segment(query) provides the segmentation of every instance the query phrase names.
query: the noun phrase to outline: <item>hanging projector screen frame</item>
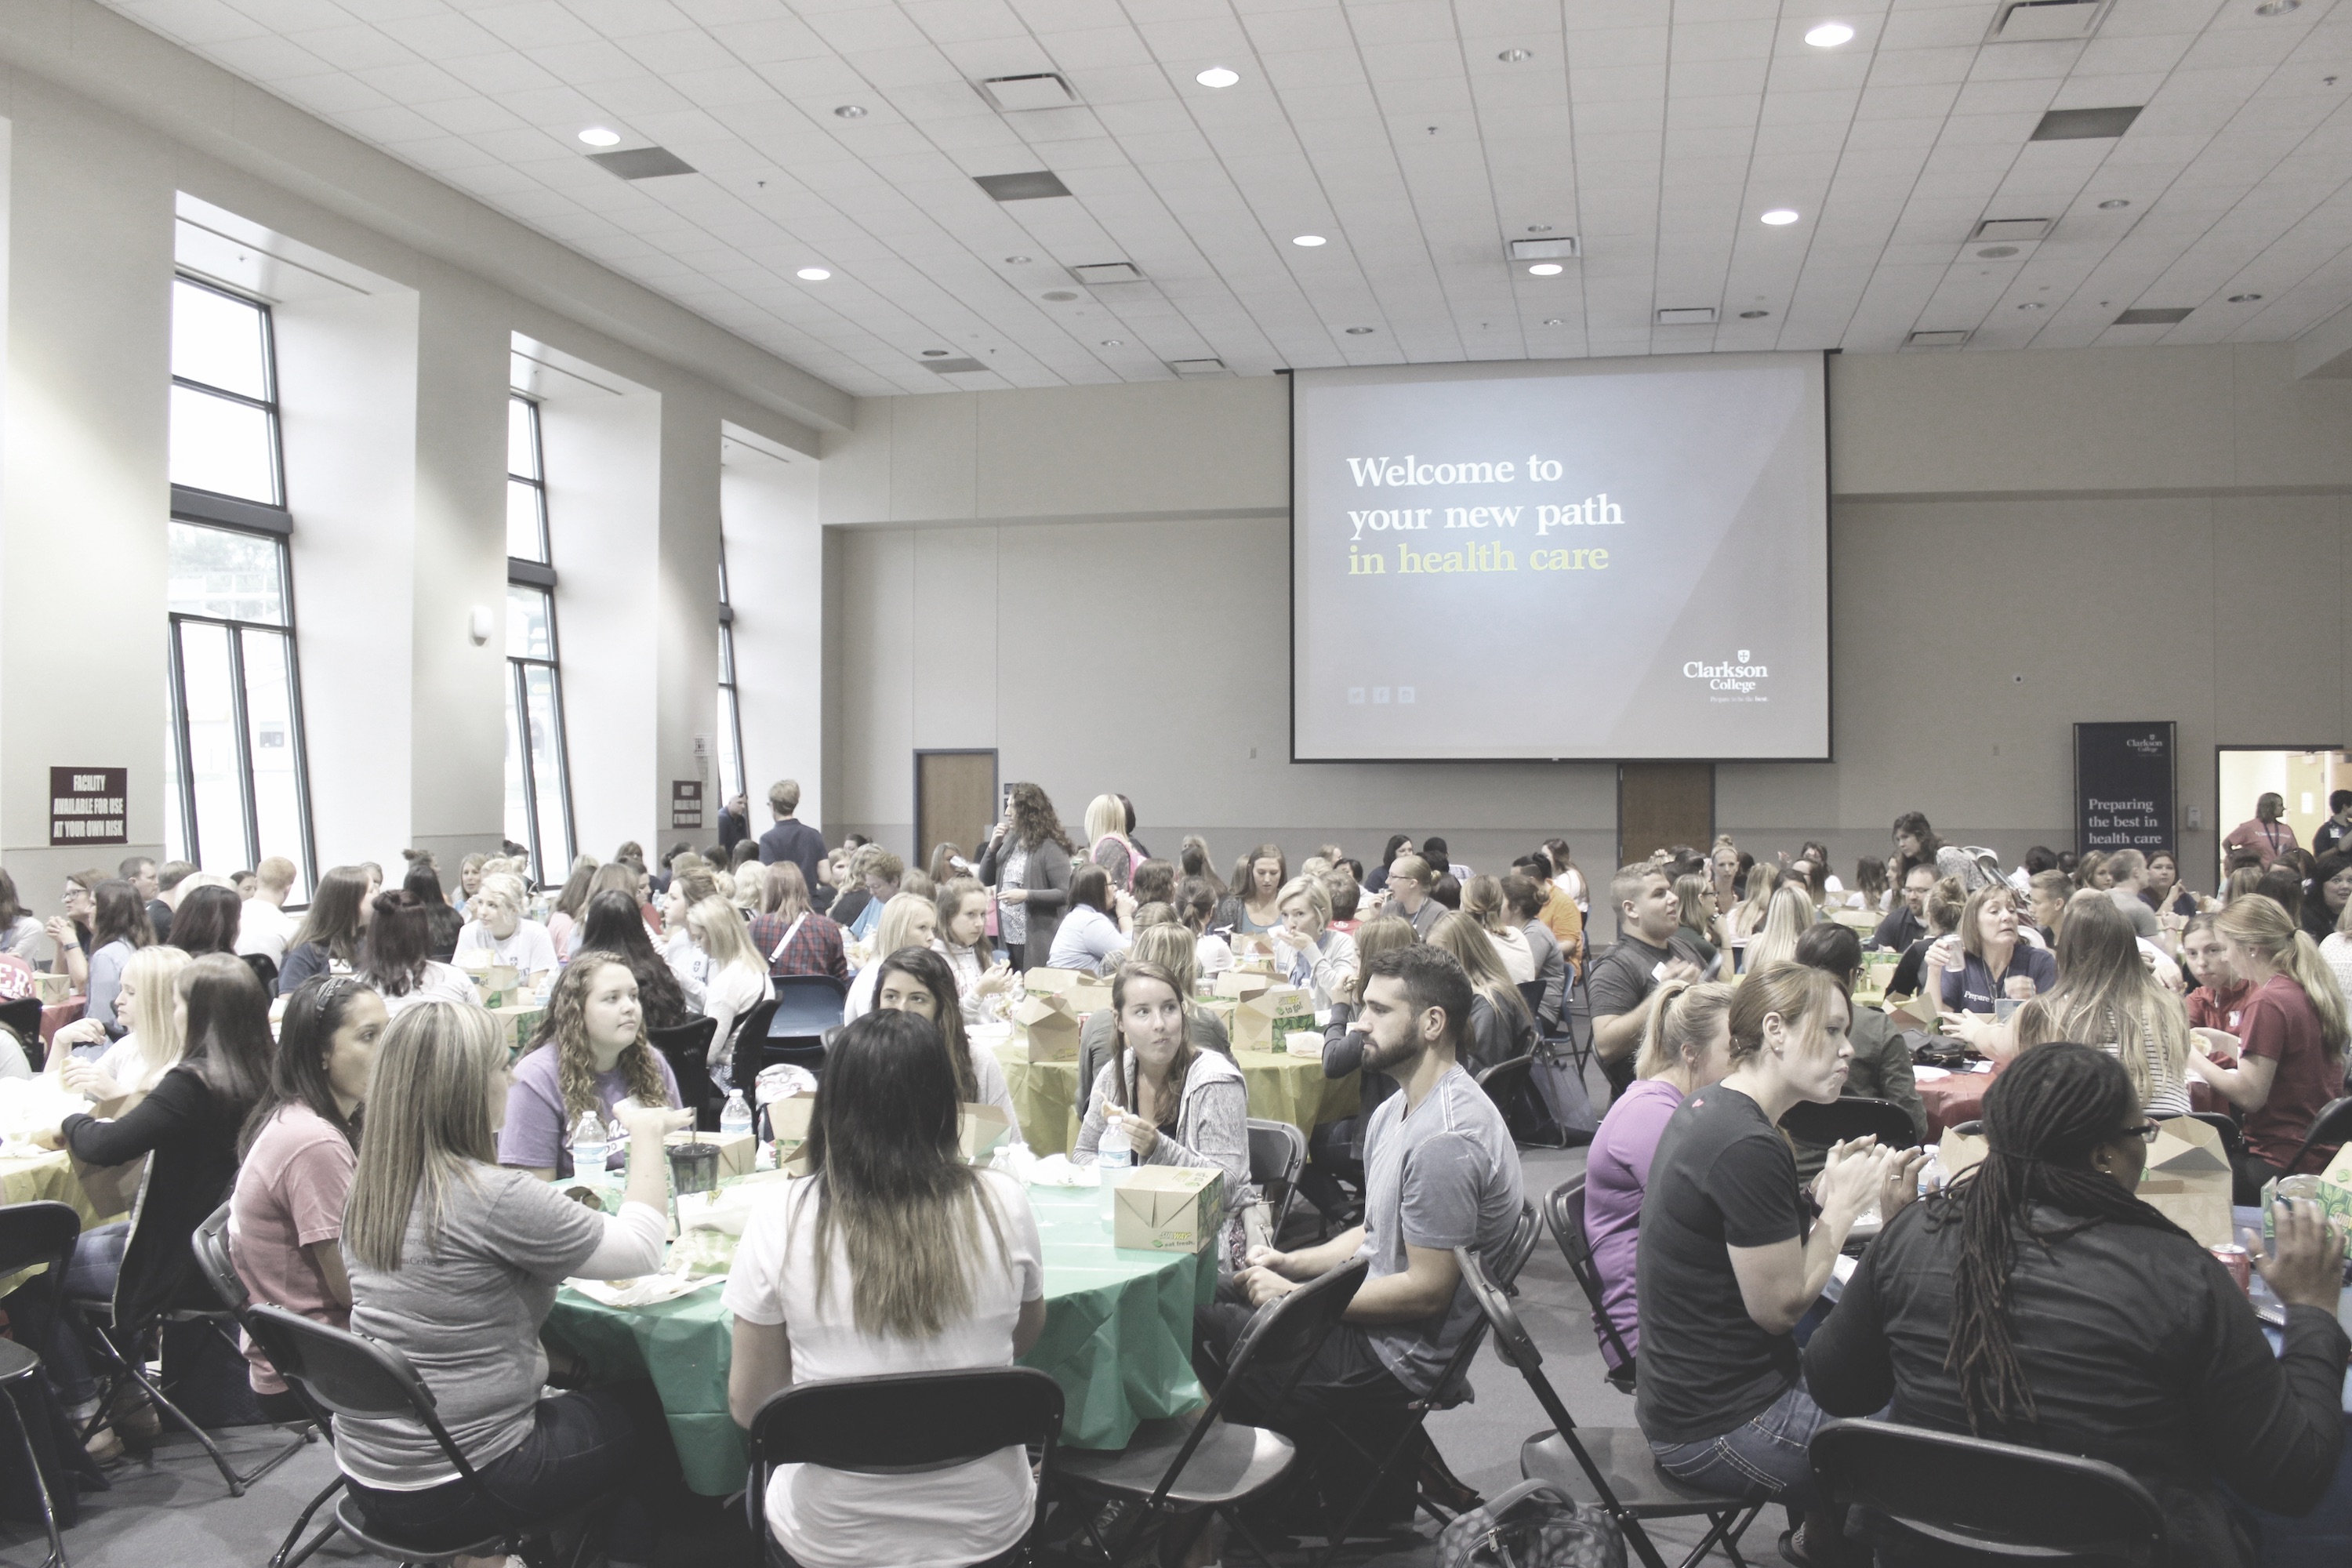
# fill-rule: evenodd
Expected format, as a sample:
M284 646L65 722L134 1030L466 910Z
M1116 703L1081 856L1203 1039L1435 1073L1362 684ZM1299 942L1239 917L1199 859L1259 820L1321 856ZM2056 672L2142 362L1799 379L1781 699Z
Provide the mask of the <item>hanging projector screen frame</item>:
M1287 589L1290 607L1290 760L1294 763L1615 763L1633 762L1808 763L1834 761L1835 703L1835 595L1832 561L1831 477L1828 352L1808 351L1353 367L1331 370L1280 372L1288 379L1291 499ZM1534 378L1643 375L1691 371L1733 371L1758 365L1800 368L1814 379L1803 413L1814 423L1819 439L1808 442L1801 475L1814 499L1807 532L1801 536L1818 564L1821 616L1819 649L1820 686L1818 744L1812 749L1764 752L1738 748L1709 750L1701 742L1683 751L1645 748L1406 754L1377 752L1302 753L1300 746L1300 689L1306 673L1301 638L1306 606L1301 603L1301 523L1308 505L1300 458L1300 381L1438 385L1453 382L1491 382ZM1585 655L1581 631L1573 619L1564 618L1537 626L1528 657L1549 658L1561 669L1573 670ZM1383 625L1357 634L1357 638L1402 635ZM1443 636L1446 622L1434 616L1425 626Z

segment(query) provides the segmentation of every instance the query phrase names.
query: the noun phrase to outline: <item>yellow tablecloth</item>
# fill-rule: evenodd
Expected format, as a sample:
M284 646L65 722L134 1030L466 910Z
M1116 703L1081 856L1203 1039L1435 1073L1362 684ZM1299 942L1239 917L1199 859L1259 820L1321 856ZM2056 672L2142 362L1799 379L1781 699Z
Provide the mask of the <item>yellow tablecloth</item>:
M1310 1134L1318 1124L1358 1115L1362 1105L1359 1075L1335 1079L1325 1078L1319 1058L1244 1049L1233 1056L1244 1078L1251 1117L1287 1122ZM1018 1039L993 1047L1006 1077L1024 1140L1036 1153L1068 1152L1074 1150L1085 1110L1076 1062L1031 1064Z
M122 1218L119 1214L99 1215L73 1170L71 1157L64 1151L42 1152L11 1140L7 1152L0 1155L0 1198L10 1204L54 1200L70 1205L81 1215L85 1226Z

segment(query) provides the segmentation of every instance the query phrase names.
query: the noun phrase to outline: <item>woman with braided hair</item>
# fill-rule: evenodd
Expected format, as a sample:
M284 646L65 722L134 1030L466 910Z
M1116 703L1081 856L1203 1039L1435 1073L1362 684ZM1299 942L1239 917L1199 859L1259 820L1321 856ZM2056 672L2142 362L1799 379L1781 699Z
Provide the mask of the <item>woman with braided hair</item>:
M1950 1191L1893 1217L1804 1351L1805 1384L1825 1412L1860 1417L1892 1405L1895 1422L2078 1454L2117 1465L2150 1487L2165 1508L2170 1563L2242 1564L2254 1561L2214 1488L2221 1480L2252 1506L2296 1515L2313 1508L2331 1483L2344 1439L2340 1400L2348 1342L2336 1317L2345 1246L2314 1204L2281 1205L2274 1213L2278 1242L2254 1262L2288 1309L2284 1351L2274 1359L2244 1293L2199 1243L2134 1195L2154 1127L2124 1066L2107 1050L2058 1042L2027 1050L1994 1081L1982 1106L1988 1156Z

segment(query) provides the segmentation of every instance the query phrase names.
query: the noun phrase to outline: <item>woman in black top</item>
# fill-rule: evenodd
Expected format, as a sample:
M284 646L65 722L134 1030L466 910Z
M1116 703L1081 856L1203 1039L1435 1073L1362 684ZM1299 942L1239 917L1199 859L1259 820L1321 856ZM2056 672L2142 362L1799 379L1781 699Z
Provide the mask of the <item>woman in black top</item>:
M289 939L278 976L278 993L289 996L305 981L321 973L353 973L362 961L365 929L369 917L369 877L362 868L348 866L331 868L320 879L300 928Z
M70 1297L113 1297L118 1344L127 1350L162 1312L177 1307L216 1308L219 1303L197 1266L189 1239L194 1231L229 1194L238 1173L238 1135L247 1116L267 1088L274 1048L268 1023L268 997L251 968L234 957L216 953L195 959L180 973L176 991L186 1014L184 1055L136 1106L115 1121L69 1113L58 1126L32 1135L45 1148L65 1147L88 1165L109 1168L152 1155L133 1220L86 1230L79 1239L65 1281ZM58 1381L69 1404L93 1397L86 1363L69 1334L58 1336Z
M429 924L431 947L428 956L435 962L446 963L453 961L457 941L464 923L464 917L447 903L438 873L429 856L413 860L404 878L404 888L424 905Z
M1834 1101L1849 1071L1848 1005L1841 982L1820 970L1782 963L1747 974L1729 1010L1731 1070L1719 1083L1693 1092L1673 1113L1655 1150L1641 1212L1635 1265L1642 1359L1635 1415L1661 1469L1691 1484L1738 1493L1759 1485L1804 1521L1806 1538L1783 1537L1784 1556L1808 1563L1802 1540L1834 1540L1834 1523L1815 1507L1807 1448L1823 1416L1801 1382L1793 1329L1823 1291L1851 1226L1874 1201L1887 1216L1910 1199L1924 1152L1880 1150L1868 1139L1831 1148L1812 1190L1821 1212L1809 1228L1793 1155L1776 1123L1794 1103Z
M2288 1308L2283 1352L2274 1358L2243 1292L2202 1246L2134 1195L2153 1130L2122 1066L2103 1049L2063 1042L2027 1050L1994 1082L1982 1105L1988 1157L1951 1191L1891 1220L1804 1351L1805 1380L1823 1410L1859 1417L1892 1405L1894 1421L2092 1457L2119 1466L2149 1486L2164 1507L2171 1563L2229 1566L2254 1561L2214 1485L2224 1480L2246 1503L2294 1515L2308 1511L2329 1488L2344 1441L2341 1399L2348 1342L2336 1317L2345 1246L2311 1203L2276 1208L2277 1248L2255 1263Z
M698 1016L689 1006L677 979L667 960L655 951L646 929L641 907L627 894L608 890L596 893L589 901L573 944L573 956L591 951L609 952L629 968L636 982L645 1026L649 1032L670 1028Z

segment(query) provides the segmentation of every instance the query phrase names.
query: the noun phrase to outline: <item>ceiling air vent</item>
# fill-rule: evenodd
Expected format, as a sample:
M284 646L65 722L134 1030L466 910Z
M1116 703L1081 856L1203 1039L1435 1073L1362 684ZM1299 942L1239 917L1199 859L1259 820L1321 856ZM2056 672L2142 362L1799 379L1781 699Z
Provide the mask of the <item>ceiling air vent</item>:
M2169 325L2182 321L2191 313L2193 307L2178 308L2134 308L2126 310L2116 318L2112 324L2117 326Z
M1969 330L1917 330L1909 334L1904 345L1907 348L1956 348L1964 345L1970 334Z
M985 79L980 88L996 108L1003 111L1019 111L1065 108L1077 101L1066 80L1060 74L1048 72Z
M1226 374L1226 367L1220 358L1203 358L1169 362L1169 368L1181 377L1202 377L1220 376Z
M920 362L923 367L941 374L952 374L984 371L989 368L980 361L968 357L927 359Z
M619 177L630 181L696 173L696 169L665 148L655 146L591 153L587 157Z
M1000 203L1024 200L1068 196L1072 193L1050 170L977 176L975 181L988 195Z
M2144 106L2053 110L2045 112L2028 140L2037 142L2120 137L2132 125Z
M1984 41L1990 43L2066 41L2089 37L2095 31L2107 7L2108 0L2015 0L1999 6Z
M2020 242L2037 241L2046 237L2055 220L2048 218L1989 218L1979 222L1972 237L1972 242Z
M1689 307L1685 308L1658 308L1654 313L1654 324L1660 326L1714 325L1718 318L1717 309L1713 307Z
M1120 261L1107 263L1077 265L1069 269L1080 282L1094 286L1143 282L1145 277L1132 262Z
M1578 237L1571 236L1511 240L1508 245L1509 258L1516 261L1578 258L1580 254Z

